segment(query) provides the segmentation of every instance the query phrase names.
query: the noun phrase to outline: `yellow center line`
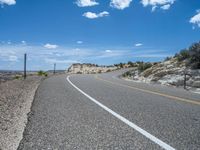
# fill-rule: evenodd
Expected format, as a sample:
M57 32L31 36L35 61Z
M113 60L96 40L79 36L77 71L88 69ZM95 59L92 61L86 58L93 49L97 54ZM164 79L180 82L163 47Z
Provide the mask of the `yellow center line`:
M193 104L198 105L200 105L200 102L192 100L179 97L166 94L162 93L149 90L147 90L140 88L135 87L123 84L117 83L103 79L99 77L96 75L95 78L99 80L101 80L108 83L121 86L129 88L140 91L152 94L161 96L166 97L170 99L176 100L184 102Z

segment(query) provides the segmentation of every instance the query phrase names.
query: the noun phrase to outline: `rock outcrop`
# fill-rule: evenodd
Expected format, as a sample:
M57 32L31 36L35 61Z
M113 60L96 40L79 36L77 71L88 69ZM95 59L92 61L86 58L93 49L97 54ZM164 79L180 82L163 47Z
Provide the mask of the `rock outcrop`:
M70 66L67 72L77 74L90 74L103 73L113 71L119 68L115 67L116 66L100 66L93 64L84 64L76 63L78 64L74 64Z
M152 82L157 83L163 84L165 85L182 86L184 85L184 81L185 75L186 73L187 86L191 87L200 88L200 69L194 69L196 70L188 69L187 70L186 65L184 61L182 62L178 62L176 58L171 58L170 60L159 63L158 63L154 65L148 69L140 73L139 72L137 69L133 70L129 76L127 77L130 79L131 79L148 83Z

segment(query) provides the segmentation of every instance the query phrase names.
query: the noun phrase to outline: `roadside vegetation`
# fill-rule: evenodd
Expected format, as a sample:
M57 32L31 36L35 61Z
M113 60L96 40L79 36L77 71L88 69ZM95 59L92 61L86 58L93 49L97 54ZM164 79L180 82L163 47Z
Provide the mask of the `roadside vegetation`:
M193 44L187 49L182 50L173 57L177 58L178 62L186 61L184 62L186 62L186 66L192 69L200 69L200 42L198 42Z
M17 75L13 78L17 80L18 80L22 78L22 76L21 75Z
M152 63L138 62L137 61L138 67L137 68L139 72L142 72L151 67L152 67Z
M171 61L171 63L175 62L178 64L182 64L180 65L185 66L189 69L194 69L192 70L199 69L200 69L200 42L199 42L192 44L189 48L181 50L180 52L176 54L172 57L166 57L164 61ZM151 70L150 68L154 67L155 68L157 67L155 66L160 67L161 63L159 62L155 63L143 62L137 61L139 62L132 62L130 61L126 64L121 63L114 66L119 66L120 68L124 68L124 66L133 67L135 67L134 71L130 71L126 72L121 76L126 77L134 76L135 73L132 72L138 72L135 74L140 74L144 72L146 72L143 74L147 74L147 72L151 72L152 68ZM148 70L149 68L150 70Z
M48 75L48 73L43 71L38 71L37 74L39 76L43 76L47 77Z

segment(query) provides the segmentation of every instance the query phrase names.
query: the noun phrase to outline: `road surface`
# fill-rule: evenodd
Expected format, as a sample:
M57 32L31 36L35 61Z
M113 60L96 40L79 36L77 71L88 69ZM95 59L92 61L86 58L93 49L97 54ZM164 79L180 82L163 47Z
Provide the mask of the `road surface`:
M37 150L44 149L55 150L78 149L130 149L134 150L141 149L179 149L196 150L200 149L200 95L188 92L184 90L175 88L158 85L152 85L128 81L118 78L122 71L117 71L111 73L96 75L61 75L52 77L45 80L40 86L36 94L31 111L29 115L29 120L24 133L24 137L19 146L18 150Z

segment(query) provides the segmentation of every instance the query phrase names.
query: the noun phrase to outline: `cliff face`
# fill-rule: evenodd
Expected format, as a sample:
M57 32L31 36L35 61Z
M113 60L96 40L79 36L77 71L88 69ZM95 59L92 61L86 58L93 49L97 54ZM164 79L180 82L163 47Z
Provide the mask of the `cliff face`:
M186 76L187 82L187 86L191 87L200 88L200 69L196 69L194 70L190 69L186 69L186 66L184 61L182 62L178 62L176 58L175 58L170 59L170 60L159 63L140 73L139 73L137 69L136 69L133 71L131 73L128 77L130 79L131 79L148 83L153 82L162 84L167 85L179 86L183 86L184 82L184 77L185 73L188 75Z
M69 73L80 74L90 74L103 73L113 71L117 69L117 67L111 66L110 67L106 66L99 66L92 64L73 64L68 70Z

